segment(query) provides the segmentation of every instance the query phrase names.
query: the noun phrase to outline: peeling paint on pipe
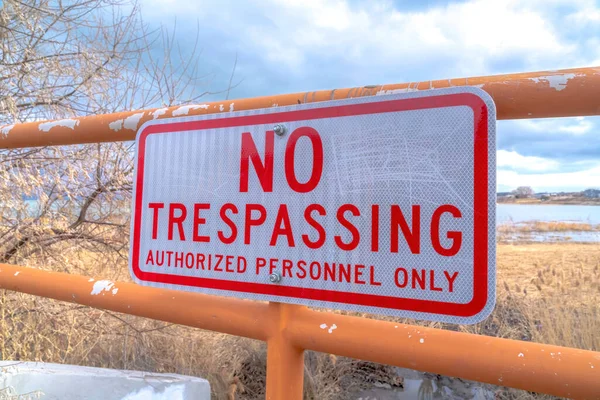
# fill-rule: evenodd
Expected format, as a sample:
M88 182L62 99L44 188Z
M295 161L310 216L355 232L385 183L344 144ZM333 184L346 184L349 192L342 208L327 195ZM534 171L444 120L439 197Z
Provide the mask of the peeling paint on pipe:
M312 310L306 307L284 304L258 302L141 286L131 283L94 280L89 277L45 271L0 263L0 288L22 292L158 320L261 340L269 342L268 360L286 361L279 365L274 361L268 362L267 393L292 393L290 382L296 379L294 385L301 387L302 363L302 350L312 350L439 374L569 398L596 398L600 390L600 352L591 351L442 330ZM89 291L101 281L103 290L110 283L108 290L118 287L118 295L100 296ZM279 379L268 378L270 365Z
M268 340L269 316L268 304L237 299L211 296L199 296L195 294L141 286L133 283L121 282L55 272L51 272L5 264L0 264L0 288L86 305L97 308L110 310L198 328L205 329L261 340Z
M486 383L570 398L595 399L600 392L600 372L589 365L600 365L600 352L521 341L408 325L331 313L318 312L304 308L295 308L288 318L286 333L294 345L303 349L329 353L348 357ZM338 327L334 335L323 335L322 320L329 325Z
M426 90L456 86L477 86L488 92L495 101L498 119L538 118L600 115L600 68L596 67L479 77L450 79L412 83L390 84L357 88L328 90L233 100L236 111L295 105L299 103L316 102L404 91ZM50 122L34 122L2 127L0 138L0 148L14 148L101 142L125 141L134 139L137 127L150 119L221 113L225 111L222 101L197 105L188 105L74 118L78 123L74 127L55 125L48 133L40 131L40 124L46 124Z

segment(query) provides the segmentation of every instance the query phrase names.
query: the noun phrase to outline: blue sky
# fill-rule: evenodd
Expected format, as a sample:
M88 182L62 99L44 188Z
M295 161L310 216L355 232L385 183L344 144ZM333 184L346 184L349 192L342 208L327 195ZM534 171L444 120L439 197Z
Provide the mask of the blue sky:
M263 0L259 1L213 0L141 0L143 16L150 26L171 26L177 21L177 38L185 49L187 40L192 45L198 30L201 50L200 69L211 76L209 88L205 82L197 91L218 91L227 87L236 55L238 60L234 80L240 84L231 91L229 99L312 90L529 71L592 66L600 66L600 2L588 0L472 0L461 1L355 0ZM590 187L600 187L600 118L578 118L498 121L498 191L510 190L522 185L531 186L537 191L581 190ZM224 99L224 93L207 96L207 100Z

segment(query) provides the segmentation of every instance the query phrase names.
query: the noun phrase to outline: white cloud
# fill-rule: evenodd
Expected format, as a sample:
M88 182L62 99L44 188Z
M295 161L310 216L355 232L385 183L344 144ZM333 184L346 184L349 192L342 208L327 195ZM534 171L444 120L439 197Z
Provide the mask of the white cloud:
M560 172L544 174L531 174L505 170L498 170L497 175L497 181L498 187L514 189L519 186L531 186L536 191L578 191L593 187L597 187L600 180L600 163L596 166L586 170L575 172Z
M588 62L600 55L598 51L594 54L579 51L577 44L561 37L562 30L543 13L552 7L552 3L567 4L563 1L552 2L509 0L475 0L419 10L405 11L397 10L390 1L374 0L352 7L347 0L269 0L247 3L220 1L191 2L187 0L144 0L150 15L162 16L177 13L184 18L194 16L202 19L201 26L206 23L222 26L247 51L251 51L268 61L299 75L320 58L335 59L341 71L360 66L367 66L389 70L393 68L408 76L411 66L422 65L444 59L443 67L439 64L440 75L432 78L473 75L496 72L489 64L494 60L505 58L517 59L529 68L559 67ZM581 1L579 11L590 15L594 8L586 1Z
M407 10L398 9L391 0L372 0L358 3L347 0L205 0L201 2L185 0L142 0L142 11L150 23L169 21L176 15L180 26L195 25L198 18L204 53L213 67L225 70L223 86L228 83L231 59L238 54L237 77L245 80L235 92L245 91L241 97L370 84L401 82L537 70L548 70L600 64L600 42L597 32L600 4L595 0L471 0L418 9L414 4ZM502 150L498 151L498 184L519 185L588 186L598 181L598 166L579 172L560 173L566 167L574 168L574 163L564 165L554 159L534 156L536 149L529 145L526 157L514 151ZM592 118L563 118L557 119L510 121L511 125L527 133L524 137L505 135L506 148L522 149L534 135L536 141L548 134L579 142L587 141L597 124ZM538 146L537 151L546 156L553 154L551 146ZM582 146L563 146L560 159L566 159L565 152ZM589 143L590 152L571 159L588 159L595 148Z
M497 185L500 191L511 189L521 186L531 186L537 191L557 191L570 190L577 191L596 186L600 180L600 162L592 161L584 161L569 163L570 168L576 167L577 171L567 172L561 172L566 166L555 160L536 156L524 156L514 151L497 150Z
M600 22L600 9L598 8L598 4L593 1L582 1L580 5L579 10L567 16L568 23L574 23L580 25L595 24Z
M519 127L533 132L546 133L551 133L556 132L561 133L565 133L573 135L582 135L591 131L594 125L590 120L584 117L576 117L572 118L554 118L538 120L517 120L515 122Z
M342 60L352 59L353 64L387 64L393 62L398 67L427 61L441 56L452 60L445 67L457 67L465 73L486 72L485 64L490 57L519 56L535 64L535 60L563 56L574 50L571 45L562 41L556 34L551 24L535 9L530 9L522 5L520 1L477 0L423 11L399 11L382 2L370 2L362 9L351 8L346 1L338 0L302 1L294 0L274 1L264 3L264 14L278 14L272 24L253 25L247 32L253 43L271 60L287 61L289 66L305 62L307 54L335 54Z
M498 150L497 153L497 167L499 168L508 167L515 170L534 172L549 172L558 168L560 164L557 161L545 158L532 156L523 156L514 151Z

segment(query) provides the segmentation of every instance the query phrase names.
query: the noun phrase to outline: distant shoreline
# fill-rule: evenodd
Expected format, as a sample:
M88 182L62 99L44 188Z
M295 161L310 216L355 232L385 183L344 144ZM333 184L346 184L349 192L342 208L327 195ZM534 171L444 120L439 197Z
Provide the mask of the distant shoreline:
M544 200L533 198L520 199L510 198L497 198L497 204L504 204L527 205L575 205L596 206L600 206L600 199L580 199L576 198L560 199L552 199Z

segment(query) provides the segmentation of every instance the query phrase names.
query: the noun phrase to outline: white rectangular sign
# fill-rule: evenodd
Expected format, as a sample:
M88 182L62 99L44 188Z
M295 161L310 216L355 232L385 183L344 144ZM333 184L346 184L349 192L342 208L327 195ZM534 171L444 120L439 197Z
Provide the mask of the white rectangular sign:
M486 317L495 306L495 106L490 96L479 88L459 87L258 110L152 121L141 126L136 139L136 166L130 256L131 276L140 284L221 295L459 323L474 323Z

